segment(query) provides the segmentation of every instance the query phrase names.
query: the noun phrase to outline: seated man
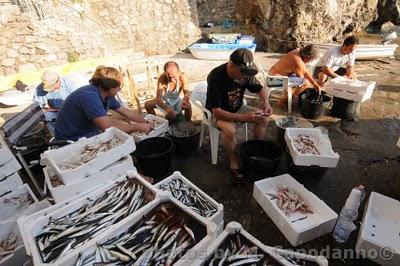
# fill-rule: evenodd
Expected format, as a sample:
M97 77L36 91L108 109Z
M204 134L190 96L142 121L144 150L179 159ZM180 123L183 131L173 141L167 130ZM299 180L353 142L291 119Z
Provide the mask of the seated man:
M346 38L341 46L334 47L327 51L321 59L317 65L314 72L314 77L316 77L321 85L325 83L328 78L334 78L340 75L341 76L345 75L347 77L355 80L356 76L354 72L355 54L354 50L356 49L359 42L359 39L355 36L351 36Z
M293 85L294 84L297 89L293 90L293 95L298 95L307 88L311 86L320 91L321 87L313 78L309 72L307 68L306 63L310 62L318 57L319 51L317 47L313 45L308 45L304 47L292 50L282 57L279 60L269 71L269 75L280 76L289 76L289 83ZM282 86L282 79L268 79L267 82L268 86L272 87L277 86ZM282 107L286 105L287 99L287 95L286 93L280 101L278 105Z
M255 77L258 71L253 59L253 55L249 50L241 48L236 50L232 53L228 62L213 69L208 76L207 80L208 84L207 93L206 108L212 112L215 125L222 131L223 144L227 152L229 160L232 177L232 182L236 184L244 182L243 172L239 169L239 163L234 153L236 145L236 126L234 122L251 122L255 124L254 138L259 139L263 139L267 125L267 117L272 114L272 109L268 103L266 97L266 92L262 86ZM243 104L244 93L246 89L259 95L261 101L259 109L249 106Z
M164 66L164 73L160 75L158 79L157 88L157 93L156 98L145 102L145 108L147 113L155 115L155 107L158 106L163 109L166 113L168 119L174 119L177 114L184 110L185 114L185 119L190 122L192 114L191 104L189 100L188 81L187 77L184 73L180 72L179 65L173 61L168 61ZM179 96L182 92L184 96L182 100Z
M123 77L120 72L112 67L98 66L89 82L91 84L79 88L69 95L62 105L57 118L55 128L55 137L59 140L70 140L75 141L82 137L90 137L99 133L110 127L116 127L127 133L130 133L138 131L148 133L152 130L154 124L145 120L143 117L129 109L124 107L115 99L115 95L120 91ZM108 117L107 114L108 109L112 109L134 123L129 123Z
M63 102L71 92L72 93L76 88L75 84L70 80L66 78L61 78L56 72L52 71L44 71L41 77L42 82L37 86L34 95L33 100L39 104L45 112L45 116L46 120L53 129L54 127L55 119L57 118L57 114Z

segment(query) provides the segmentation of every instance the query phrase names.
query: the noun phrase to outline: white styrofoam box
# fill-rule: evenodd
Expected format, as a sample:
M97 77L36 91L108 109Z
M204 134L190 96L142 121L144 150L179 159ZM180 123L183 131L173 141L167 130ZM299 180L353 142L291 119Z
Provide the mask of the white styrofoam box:
M23 183L18 173L14 173L6 177L1 178L0 181L0 197L6 193L12 192L12 191L16 189L23 184Z
M391 198L375 192L372 192L369 198L364 215L356 245L356 251L363 256L381 265L390 266L396 266L400 265L400 202Z
M21 165L20 164L15 157L14 157L9 160L9 161L2 163L0 163L0 178L2 178L10 175L16 172L21 169Z
M159 190L161 186L166 184L170 182L174 179L178 179L182 180L185 184L195 190L214 206L217 210L217 212L213 215L209 217L204 217L193 211L193 209L189 206L184 205L186 206L188 212L192 212L194 216L195 215L196 215L200 217L199 219L204 219L208 221L210 221L216 224L217 226L224 223L223 216L223 205L217 202L185 177L178 171L175 171L173 174L155 185ZM175 199L169 192L167 193L173 197Z
M364 102L370 99L372 95L374 89L376 85L376 82L365 81L357 80L352 80L342 76L340 76L330 80L325 84L324 89L327 93L336 97L358 102Z
M7 194L0 198L0 221L3 221L11 218L14 216L20 215L24 213L29 207L29 206L38 201L36 197L33 193L29 186L27 184L23 184L16 189L12 192ZM20 196L25 194L29 194L33 201L32 204L28 205L21 205L17 202L15 200L11 200L12 198Z
M329 138L327 134L323 134L320 128L287 128L285 131L285 140L288 147L291 156L295 165L300 166L317 166L329 168L333 168L336 167L340 158L339 154L334 152ZM303 134L311 137L312 140L314 140L315 145L321 155L307 154L303 154L299 153L293 144L293 140L300 134Z
M89 138L83 138L72 144L56 149L47 151L41 154L41 163L52 167L63 182L66 185L74 183L86 176L89 176L97 172L105 167L130 154L135 150L135 145L133 137L116 128L112 127L100 134ZM69 159L75 156L79 156L86 145L94 144L110 140L114 136L118 137L123 143L112 149L98 154L94 159L74 169L62 169L59 165L61 162Z
M167 119L162 118L151 114L149 114L145 116L144 119L150 121L156 121L162 124L160 124L160 125L153 130L148 134L143 134L145 135L135 132L136 133L132 133L132 135L136 143L148 138L160 136L162 134L167 132L169 127L169 123Z
M258 247L261 251L269 255L273 259L277 261L281 265L290 266L294 266L299 264L294 264L285 258L289 258L300 259L306 261L314 262L321 266L328 266L328 262L326 258L322 256L313 256L290 251L267 246L262 243L257 239L245 230L243 229L242 225L236 222L229 222L224 231L211 243L207 249L205 254L201 254L204 256L199 256L195 258L191 258L186 261L186 265L190 265L197 266L207 265L206 262L214 256L217 252L222 255L225 249L219 250L224 243L230 235L234 235L238 233L245 239L250 242L254 245Z
M96 189L100 186L107 184L107 182L114 180L126 174L126 171L136 169L133 164L132 156L126 156L102 170L92 175L83 178L77 182L72 184L66 185L53 186L51 179L52 176L56 175L55 171L49 166L45 167L43 170L46 184L50 191L55 203L70 199L75 196L82 195L86 194Z
M276 177L263 179L254 183L254 187L253 196L271 219L293 246L297 246L311 240L333 231L338 215L324 202L298 182L288 174L284 174ZM277 206L276 199L271 199L272 197L268 194L276 194L277 190L278 189L285 186L297 192L314 213L303 214L299 212L295 212L290 216L288 216Z
M15 157L14 156L13 153L12 153L7 144L3 138L3 137L0 133L0 164L2 164L10 160Z
M22 237L19 244L13 253L8 256L3 258L0 262L0 266L9 266L22 265L30 259L26 254L25 248L23 244ZM21 237L21 234L15 219L16 217L12 219L0 222L0 241L7 238L11 232L18 237ZM47 208L51 204L46 200L45 200L31 205L25 213L26 214L30 213L34 213L43 209Z
M51 218L59 218L67 215L82 207L86 203L97 199L110 189L115 186L115 183L125 180L125 175L113 181L107 182L109 183L87 194L74 197L70 200L67 200L56 204L44 210L40 211L28 216L22 216L18 219L18 223L24 242L27 254L32 257L34 265L49 265L42 262L34 237L41 233L43 227L48 224ZM141 213L147 210L148 206L151 206L155 204L160 196L157 189L144 179L138 175L136 171L126 171L126 177L134 178L139 182L147 189L154 194L155 198L144 206L143 206L130 216L123 219L116 224L110 226L105 230L107 231L117 226L122 223L131 216L141 216ZM60 259L55 265L71 265L70 256L77 256L80 250L85 250L93 240L95 244L103 233L101 233L83 245L78 249L71 251L64 259Z

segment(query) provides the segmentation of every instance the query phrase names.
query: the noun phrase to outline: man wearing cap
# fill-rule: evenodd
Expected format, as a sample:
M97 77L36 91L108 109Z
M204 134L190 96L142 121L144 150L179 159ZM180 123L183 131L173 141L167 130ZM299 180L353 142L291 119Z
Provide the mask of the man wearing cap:
M75 84L70 80L66 78L61 78L56 72L52 71L45 71L41 77L42 82L37 86L35 91L33 100L39 104L45 111L45 115L46 121L48 121L50 126L54 127L55 120L57 117L58 112L63 102L71 92L72 93L76 88Z
M223 144L228 154L232 178L232 183L236 184L244 182L243 172L240 169L238 160L234 153L236 145L236 127L235 122L250 122L255 124L254 138L261 139L264 137L266 128L268 122L267 117L272 114L272 109L267 101L266 91L255 77L258 71L254 61L252 52L246 49L241 49L236 50L232 53L228 62L212 70L208 76L207 81L208 85L207 92L206 108L212 112L213 116L213 122L222 132ZM260 99L260 104L259 108L243 105L243 98L246 89L253 93L257 93Z

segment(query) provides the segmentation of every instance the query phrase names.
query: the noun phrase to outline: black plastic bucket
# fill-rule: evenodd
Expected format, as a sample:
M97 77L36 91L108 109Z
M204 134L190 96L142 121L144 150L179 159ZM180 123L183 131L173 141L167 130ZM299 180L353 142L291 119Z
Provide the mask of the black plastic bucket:
M290 175L299 181L303 184L308 183L319 182L328 169L328 168L315 165L307 166L299 166L294 164L293 160L289 151L287 147L286 151L287 155L287 159L288 171Z
M333 103L330 115L336 117L348 120L353 120L358 118L359 116L360 108L360 104L361 103L337 97L333 97Z
M189 155L194 153L198 148L200 137L200 128L196 127L190 122L179 122L170 126L168 133L169 136L172 140L175 146L175 150L178 155ZM179 130L183 128L185 130Z
M155 137L146 139L137 144L136 151L135 149L134 155L137 159L142 172L145 175L157 179L164 178L172 173L172 154L174 149L174 145L169 138L161 137Z
M248 178L255 181L262 178L274 176L280 162L282 154L282 150L276 143L268 141L258 140L251 140L245 142L241 145L239 150L242 163L245 175Z
M320 96L318 93L315 89L307 89L305 93L301 95L301 113L304 118L313 119L317 119L321 116L324 115L331 99L331 98L324 93L324 91Z

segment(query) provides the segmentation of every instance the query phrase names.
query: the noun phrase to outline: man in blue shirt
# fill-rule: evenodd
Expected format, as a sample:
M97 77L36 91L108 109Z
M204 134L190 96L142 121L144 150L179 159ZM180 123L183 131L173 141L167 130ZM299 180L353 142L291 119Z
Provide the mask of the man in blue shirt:
M75 141L83 137L90 137L99 133L110 127L116 127L127 133L132 133L138 131L148 133L153 129L154 124L147 121L141 116L133 111L124 107L115 99L115 95L121 90L122 76L119 71L111 67L99 66L96 70L89 82L91 84L82 87L70 94L62 105L56 121L55 132L56 139L63 140L70 140ZM107 112L110 108L135 123L129 123L108 117Z

